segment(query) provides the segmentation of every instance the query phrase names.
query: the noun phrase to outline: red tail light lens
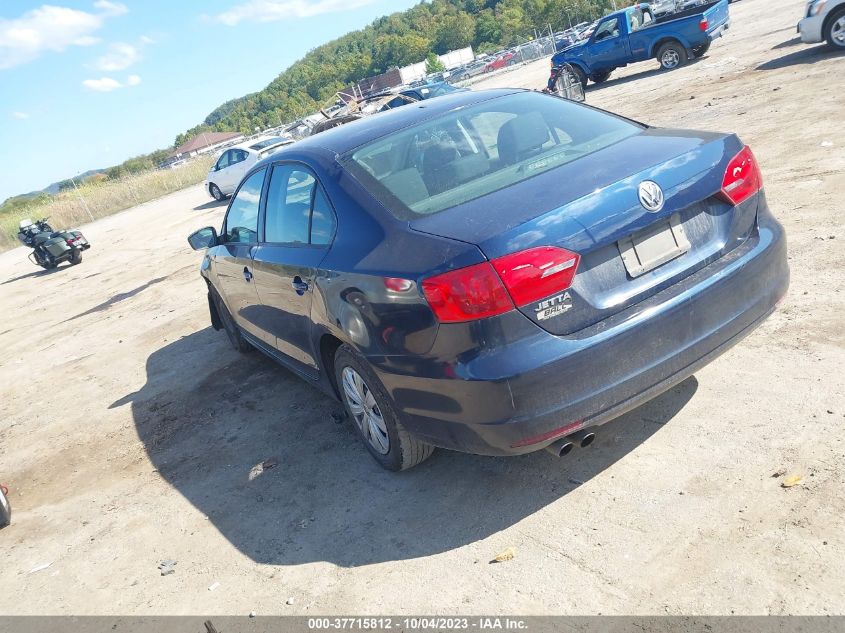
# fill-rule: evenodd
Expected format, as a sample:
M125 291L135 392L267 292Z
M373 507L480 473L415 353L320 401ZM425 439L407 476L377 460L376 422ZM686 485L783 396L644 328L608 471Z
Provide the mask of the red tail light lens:
M707 19L708 18L702 18L699 24L700 28L701 31L706 32L709 27L709 23Z
M726 201L735 206L746 200L762 188L762 177L756 160L750 148L746 147L729 162L723 179L721 195Z
M567 289L571 286L580 260L580 256L565 249L547 246L534 248L493 259L492 264L505 285L516 306L521 307Z
M500 257L491 261L435 276L425 280L421 284L425 297L440 322L460 322L494 316L531 303L568 289L572 284L580 259L579 255L561 248L547 246L534 248Z
M491 264L486 262L432 277L422 281L422 289L427 300L438 319L442 322L461 322L493 316L512 310L514 306L501 280L496 274Z

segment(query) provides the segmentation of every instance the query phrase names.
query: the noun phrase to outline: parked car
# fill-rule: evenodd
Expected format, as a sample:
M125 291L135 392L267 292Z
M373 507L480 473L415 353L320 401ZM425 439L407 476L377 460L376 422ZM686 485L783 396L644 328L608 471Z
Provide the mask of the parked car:
M798 31L803 42L808 43L817 43L825 41L832 47L840 50L845 49L845 0L809 0L806 7L805 16L798 24Z
M453 86L446 82L434 82L400 91L397 96L386 103L381 107L380 111L384 111L419 101L421 101L441 96L466 89Z
M599 110L531 90L460 91L428 102L425 108L400 108L339 127L284 149L253 167L231 199L220 233L208 226L187 238L194 249L206 251L199 269L208 291L211 323L241 352L256 348L342 401L371 455L385 468L399 470L420 463L437 447L488 455L522 454L547 447L557 455L590 441L593 428L639 405L686 378L759 326L785 294L789 278L783 229L769 211L756 158L735 134L652 128Z
M514 64L516 61L512 52L506 52L499 55L486 63L485 72L490 72L501 69Z
M457 81L464 81L483 73L486 72L486 62L477 60L457 69L453 72L453 76L457 77Z
M563 63L570 63L579 74L582 83L585 87L588 78L595 83L604 83L614 69L645 60L656 59L664 70L671 70L683 65L690 59L705 54L713 40L721 36L730 24L728 0L719 0L706 5L667 15L657 19L648 5L638 5L609 14L600 20L593 33L585 42L555 54L552 58L552 66L556 67Z
M254 139L225 150L212 167L207 176L204 186L209 195L220 202L233 193L245 174L259 161L278 149L295 141L291 139L282 137L270 137L261 139Z

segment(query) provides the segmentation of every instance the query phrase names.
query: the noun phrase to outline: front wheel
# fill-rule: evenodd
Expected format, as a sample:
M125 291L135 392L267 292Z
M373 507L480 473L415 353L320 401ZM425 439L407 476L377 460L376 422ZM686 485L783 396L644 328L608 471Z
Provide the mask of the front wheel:
M601 84L607 81L612 71L603 71L601 72L597 72L592 74L590 78L595 84Z
M687 53L683 46L677 42L670 42L663 45L659 50L657 55L657 59L661 66L665 70L672 70L684 65L687 60Z
M841 50L845 49L845 9L841 9L832 16L829 20L825 35L825 39L831 47Z
M588 78L586 74L579 66L573 65L572 67L574 75L580 83L584 90L586 91Z
M334 360L336 381L345 407L367 449L375 460L385 469L393 471L405 470L417 465L429 457L435 448L411 436L398 419L394 406L385 389L367 362L345 344L338 349Z

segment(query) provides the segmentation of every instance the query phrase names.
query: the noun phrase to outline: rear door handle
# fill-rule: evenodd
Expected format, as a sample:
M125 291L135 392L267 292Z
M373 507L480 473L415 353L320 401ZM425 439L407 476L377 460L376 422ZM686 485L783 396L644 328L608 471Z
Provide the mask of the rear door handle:
M246 281L247 282L251 282L253 276L252 274L247 267L244 267L243 271L243 275Z
M295 291L300 295L304 294L308 290L309 286L307 282L305 282L297 275L292 281L292 286Z

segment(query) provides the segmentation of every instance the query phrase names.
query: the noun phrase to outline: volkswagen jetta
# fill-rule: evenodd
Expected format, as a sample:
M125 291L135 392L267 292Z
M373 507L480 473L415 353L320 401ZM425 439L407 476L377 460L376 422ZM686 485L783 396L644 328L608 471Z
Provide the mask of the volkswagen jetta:
M786 292L789 280L784 233L767 206L757 160L735 134L652 128L590 107L534 92L501 90L457 93L366 118L287 147L251 168L232 198L219 234L208 226L188 238L194 249L206 249L200 271L207 285L212 325L225 330L237 350L257 348L342 401L371 454L386 469L401 470L421 462L437 447L490 455L519 454L566 443L573 434L609 421L680 382L762 323Z

